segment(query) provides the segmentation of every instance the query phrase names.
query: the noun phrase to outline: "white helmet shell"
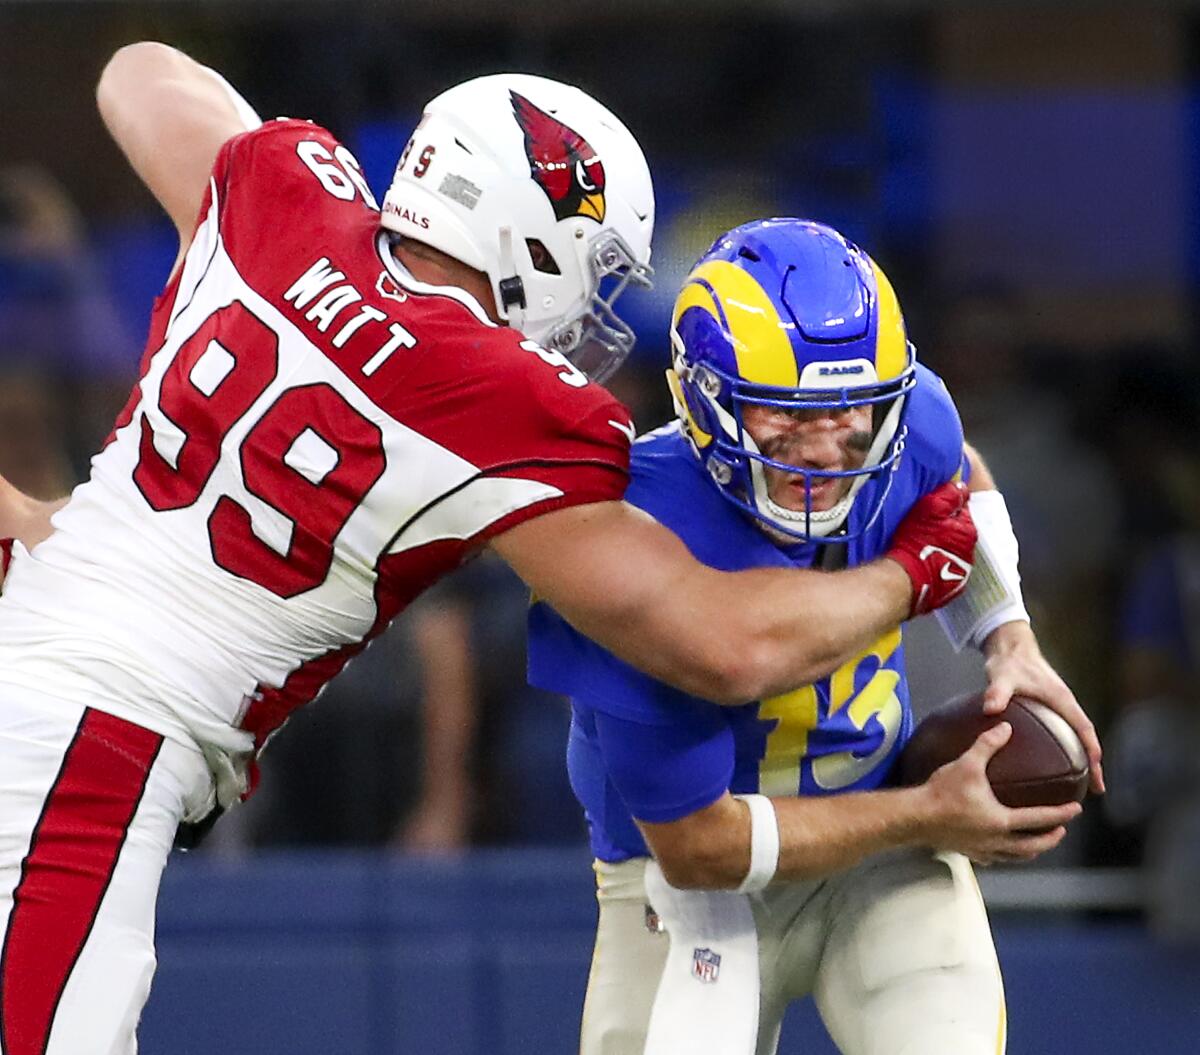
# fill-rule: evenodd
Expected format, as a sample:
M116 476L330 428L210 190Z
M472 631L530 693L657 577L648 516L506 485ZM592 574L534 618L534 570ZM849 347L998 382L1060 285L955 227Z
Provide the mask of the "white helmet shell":
M563 351L600 380L617 365L579 362L599 349L622 359L632 346L632 333L612 310L612 301L629 282L649 286L650 242L654 218L653 188L646 160L634 137L615 115L578 88L533 75L499 74L468 81L433 98L401 157L381 209L383 227L429 245L488 275L499 315L528 336Z

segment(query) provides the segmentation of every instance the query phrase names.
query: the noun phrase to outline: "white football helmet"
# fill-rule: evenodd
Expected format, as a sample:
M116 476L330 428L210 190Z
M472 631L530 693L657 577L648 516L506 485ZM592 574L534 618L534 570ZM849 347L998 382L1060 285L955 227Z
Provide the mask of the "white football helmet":
M514 328L564 354L596 381L607 378L633 347L634 334L613 310L614 300L630 285L650 287L650 243L654 218L653 189L647 163L634 137L616 116L578 88L533 75L498 74L467 81L432 99L400 159L382 207L383 227L437 248L489 276L498 312Z

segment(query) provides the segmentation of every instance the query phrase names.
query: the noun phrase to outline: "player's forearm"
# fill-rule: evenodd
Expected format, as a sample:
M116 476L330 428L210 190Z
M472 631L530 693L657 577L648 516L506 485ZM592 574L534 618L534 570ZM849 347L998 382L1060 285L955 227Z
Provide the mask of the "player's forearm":
M963 755L940 767L922 784L912 787L814 797L806 796L764 799L760 796L736 798L728 792L711 805L672 822L657 824L638 822L669 884L680 889L736 889L747 883L752 891L774 881L818 879L849 869L872 855L909 846L954 851L984 862L1031 860L1057 845L1082 807L1076 801L1058 806L1005 807L997 800L987 774L990 760L1012 735L1011 725L1001 723L983 732Z
M728 706L769 697L818 681L899 624L908 615L912 594L911 583L901 567L884 559L859 568L833 573L794 569L757 569L734 573L708 572L665 594L664 601L631 614L609 647L634 665L691 694Z
M920 498L894 532L884 558L864 566L835 573L793 571L790 577L778 569L746 573L737 590L733 578L716 587L692 575L688 581L702 589L712 589L723 614L705 625L716 640L729 643L738 658L740 679L726 696L707 696L719 702L762 699L826 676L911 615L926 612L944 604L962 590L969 573L977 534L965 507L968 492L962 484L950 482ZM703 597L691 595L698 609L703 603Z
M780 860L776 876L781 879L808 879L825 877L852 867L871 855L906 846L926 844L933 817L926 793L920 788L861 792L817 798L806 797L773 799L780 830Z
M469 767L478 718L478 695L470 649L470 615L462 605L449 605L441 608L420 612L414 626L414 636L421 670L422 712L424 723L424 758L421 797L424 802L436 802L448 810L463 811L467 809L471 782Z
M778 566L727 573L697 562L678 537L638 510L616 501L555 511L529 520L493 540L493 546L530 586L580 632L648 675L693 695L722 704L740 705L814 682L878 640L908 616L914 604L914 572L889 559L834 573ZM919 550L927 539L938 540L947 513L934 509L906 544Z
M878 640L907 617L912 601L912 583L902 568L886 558L854 569L831 573L797 571L792 577L769 571L757 582L752 571L731 590L720 594L725 615L719 624L721 633L733 639L736 654L745 658L739 676L740 690L730 702L762 699L817 681Z
M1017 623L1028 625L1029 617L1023 601L1018 563L1019 547L1004 499L980 453L965 442L962 449L970 467L970 508L978 533L972 577L960 596L937 613L938 622L957 651L969 644L980 648L987 657L998 647L1008 649L1013 641L1007 628ZM1026 643L1021 634L1022 647Z
M722 704L739 704L815 681L873 642L907 616L913 597L912 583L902 568L888 560L835 573L786 568L760 568L736 572L719 571L696 561L678 537L641 512L620 502L608 502L556 511L527 521L493 540L493 546L535 592L581 632L643 672L691 694Z
M772 799L779 829L780 847L776 878L780 880L819 879L852 867L867 857L890 849L932 842L937 818L936 804L926 789L917 788L851 793L825 797L789 797ZM669 883L679 889L735 889L744 880L750 864L751 820L746 805L728 794L712 805L679 820L663 824L639 824Z
M890 560L882 560L858 568L832 573L795 569L758 569L728 573L693 565L686 575L662 590L661 598L626 612L619 621L579 626L584 632L639 669L690 694L721 704L735 706L766 698L817 681L878 640L908 615L913 590L905 571Z

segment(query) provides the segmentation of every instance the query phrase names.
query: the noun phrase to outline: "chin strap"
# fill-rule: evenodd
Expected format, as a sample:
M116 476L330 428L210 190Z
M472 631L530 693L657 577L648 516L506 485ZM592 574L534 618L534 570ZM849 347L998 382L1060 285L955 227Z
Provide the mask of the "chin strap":
M512 328L523 331L527 304L523 280L519 277L515 264L513 233L511 227L502 226L498 233L500 274L502 277L497 281L498 306L502 315L506 318Z

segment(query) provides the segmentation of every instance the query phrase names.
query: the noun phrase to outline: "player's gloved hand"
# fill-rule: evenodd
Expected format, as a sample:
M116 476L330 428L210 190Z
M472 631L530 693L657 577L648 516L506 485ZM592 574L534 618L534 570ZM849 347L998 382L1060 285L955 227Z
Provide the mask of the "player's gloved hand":
M8 539L0 539L0 592L2 592L3 584L5 578L12 559L12 551L14 540L10 538Z
M946 604L965 589L972 567L977 534L967 506L969 491L963 482L948 482L915 503L894 533L890 547L885 556L899 563L907 573L913 585L913 600L909 617L925 614Z

